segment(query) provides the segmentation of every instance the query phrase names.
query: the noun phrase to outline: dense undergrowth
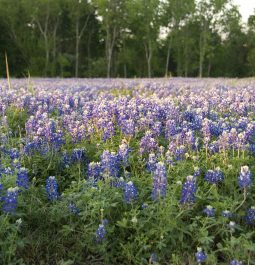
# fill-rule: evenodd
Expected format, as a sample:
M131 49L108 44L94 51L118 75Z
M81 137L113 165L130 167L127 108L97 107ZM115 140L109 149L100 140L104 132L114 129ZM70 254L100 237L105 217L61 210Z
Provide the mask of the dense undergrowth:
M0 264L56 264L60 265L83 264L205 264L255 264L254 228L255 218L253 177L255 172L254 155L255 130L254 111L254 87L241 85L231 86L227 84L221 85L210 80L187 83L182 81L144 81L137 85L127 80L125 89L115 84L95 80L84 88L81 82L73 86L72 81L65 87L52 79L50 88L43 83L36 83L34 95L25 89L21 89L19 84L11 91L6 91L3 80L0 104L1 116L1 164L0 191L1 203L0 226Z

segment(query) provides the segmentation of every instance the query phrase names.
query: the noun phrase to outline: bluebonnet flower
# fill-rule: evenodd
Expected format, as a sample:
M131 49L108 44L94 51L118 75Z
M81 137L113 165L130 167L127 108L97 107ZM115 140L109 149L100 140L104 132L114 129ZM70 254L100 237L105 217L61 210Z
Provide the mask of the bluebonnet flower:
M75 148L73 151L73 152L71 156L73 162L80 162L84 160L85 158L85 149L83 148Z
M166 153L165 160L166 164L172 166L174 165L174 161L171 151L168 150Z
M11 148L8 152L9 155L12 160L17 159L19 159L20 155L19 151L17 150L19 149L14 148L12 150Z
M152 199L154 200L158 199L160 197L165 197L166 195L167 179L167 175L165 166L163 162L159 162L156 164L156 168L153 175L153 182Z
M194 175L194 177L198 177L201 173L201 169L197 167L194 167L194 172L195 170Z
M215 209L210 205L206 206L206 207L203 211L207 216L208 217L214 217L215 215Z
M104 224L100 224L97 230L96 231L96 241L97 243L101 243L105 240L106 234L106 229Z
M186 151L186 147L183 145L179 145L181 146L177 146L175 153L175 158L177 161L182 160L184 159Z
M150 257L149 263L152 264L157 263L158 259L157 254L156 253L152 253Z
M248 166L242 166L241 168L241 172L238 178L238 184L240 188L246 188L251 186L252 182L252 175L250 171Z
M56 179L55 176L51 176L46 179L46 190L48 198L48 199L52 201L58 199L59 195L58 190L58 184Z
M120 126L121 129L123 134L126 136L130 136L129 137L134 135L135 131L135 123L133 119L124 119L126 120L122 120Z
M68 206L69 209L71 213L75 215L79 215L80 211L80 210L76 205L75 203L71 202L70 202Z
M2 198L3 202L2 210L6 213L15 214L18 202L18 200L19 188L17 187L13 188L9 188L7 191L6 195Z
M91 179L94 185L98 182L98 179L99 181L102 177L102 172L101 163L99 162L93 162L89 163L87 172L87 176L90 181Z
M116 179L115 179L111 181L111 186L118 188L120 188L125 189L126 183L127 182L125 182L123 177L121 177Z
M207 260L207 256L202 250L202 248L197 248L197 251L195 255L196 257L196 259L199 264L205 262Z
M101 165L103 173L103 177L118 177L120 168L119 167L119 155L114 152L110 152L107 150L105 150L101 156Z
M130 150L125 140L123 140L121 146L120 144L118 154L121 162L124 167L126 167L128 163L129 154Z
M155 154L154 153L150 153L149 156L148 161L146 167L149 172L151 172L155 171L156 167L157 159Z
M213 142L208 145L208 150L209 148L210 153L214 153L212 154L217 153L219 152L219 143L216 141Z
M195 177L190 175L191 176L187 176L187 178L184 184L183 183L182 194L180 199L180 203L183 204L189 204L194 203L196 199L195 195L196 191L196 181Z
M226 210L222 211L222 216L226 218L230 218L234 215L230 212L231 211Z
M28 189L29 185L29 183L28 170L25 168L20 168L19 172L17 174L17 178L16 183L18 187L22 187L26 189Z
M143 154L147 152L151 152L155 151L158 147L158 144L153 135L151 131L146 131L145 136L141 138L140 145L140 153Z
M203 140L205 144L205 145L209 145L208 144L211 138L210 123L208 119L206 118L205 118L202 123L202 130L203 136Z
M251 208L247 210L245 218L246 223L250 225L251 225L255 224L255 208L253 205Z
M3 171L0 173L7 175L12 175L13 174L13 170L9 167L5 167L7 168L4 168L0 171Z
M219 182L224 180L224 176L222 170L221 172L219 168L217 168L217 169L213 171L214 170L208 170L206 174L205 175L205 180L210 183L212 184L216 184L219 183Z
M162 130L162 123L159 121L155 122L154 122L151 128L151 130L153 134L153 135L158 136L161 134Z
M124 193L124 199L126 203L131 203L132 201L132 200L136 199L136 198L138 194L137 190L135 186L132 181L128 181L130 182L126 183Z
M71 159L67 152L65 150L62 155L62 162L64 166L64 167L68 168L71 164Z
M103 127L103 140L105 141L111 137L115 134L115 127L113 122L112 121L108 121L110 122L107 122L105 127Z
M230 261L230 265L242 265L243 263L242 262L235 259L235 260Z
M178 128L176 122L177 121L171 120L167 120L166 123L165 129L166 137L169 138L172 136L176 135L179 131L177 128Z

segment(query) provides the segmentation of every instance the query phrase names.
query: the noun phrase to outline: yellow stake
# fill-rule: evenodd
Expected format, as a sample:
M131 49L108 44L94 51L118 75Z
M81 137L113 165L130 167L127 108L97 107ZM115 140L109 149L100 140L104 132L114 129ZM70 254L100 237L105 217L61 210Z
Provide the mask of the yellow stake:
M8 61L7 54L5 51L5 55L6 67L6 73L8 82L8 86L9 90L11 90L11 86L10 79L9 70Z

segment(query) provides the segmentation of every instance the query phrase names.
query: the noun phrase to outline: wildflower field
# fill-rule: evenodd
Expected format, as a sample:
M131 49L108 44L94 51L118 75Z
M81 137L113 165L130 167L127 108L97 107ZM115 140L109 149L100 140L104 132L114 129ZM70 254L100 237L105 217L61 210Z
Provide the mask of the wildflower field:
M174 78L170 79L27 79L12 80L10 85L5 79L0 81L0 265L15 265L35 264L41 265L166 264L186 265L201 264L225 264L238 265L255 264L255 197L253 177L255 173L255 79L194 79Z

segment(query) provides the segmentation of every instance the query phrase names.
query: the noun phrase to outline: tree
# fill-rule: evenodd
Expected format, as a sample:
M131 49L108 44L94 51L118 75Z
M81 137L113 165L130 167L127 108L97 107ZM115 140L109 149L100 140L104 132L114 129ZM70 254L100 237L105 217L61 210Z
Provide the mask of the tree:
M195 4L194 0L168 0L164 2L163 3L163 9L164 11L163 16L162 23L164 26L168 31L169 32L166 40L166 44L167 52L165 68L165 76L167 76L168 75L170 54L172 48L173 42L173 37L177 38L176 41L178 44L178 38L180 35L179 33L181 29L181 27L185 26L192 17L195 10Z
M80 48L80 43L82 38L89 23L89 19L91 18L93 11L93 9L90 3L90 1L86 0L75 0L71 1L69 0L67 1L70 12L71 20L73 22L75 34L75 77L79 77L79 68Z
M199 21L200 25L199 49L199 77L203 77L204 68L204 64L205 58L207 53L210 48L210 44L211 36L210 32L213 30L217 30L218 23L225 12L227 5L228 4L230 0L200 0L197 5L196 15L196 19Z
M160 23L161 13L160 14L161 9L161 5L159 0L134 0L129 2L128 7L129 22L129 26L136 39L143 45L147 64L147 76L150 77L152 76L152 71L151 67L152 57L154 52L157 47L157 41L159 34Z
M114 49L123 27L123 22L125 15L125 0L110 0L112 1L104 0L94 0L93 2L97 10L98 19L101 20L101 24L103 32L103 36L105 44L105 52L107 68L107 77L111 77L111 72L112 64Z
M56 60L56 50L57 32L59 24L61 12L60 5L60 0L31 0L26 3L28 4L27 8L31 7L31 14L32 18L31 23L37 27L44 41L45 58L45 62L44 75L46 76L50 74L50 73L55 74ZM50 56L52 50L53 64L53 73L49 70Z

